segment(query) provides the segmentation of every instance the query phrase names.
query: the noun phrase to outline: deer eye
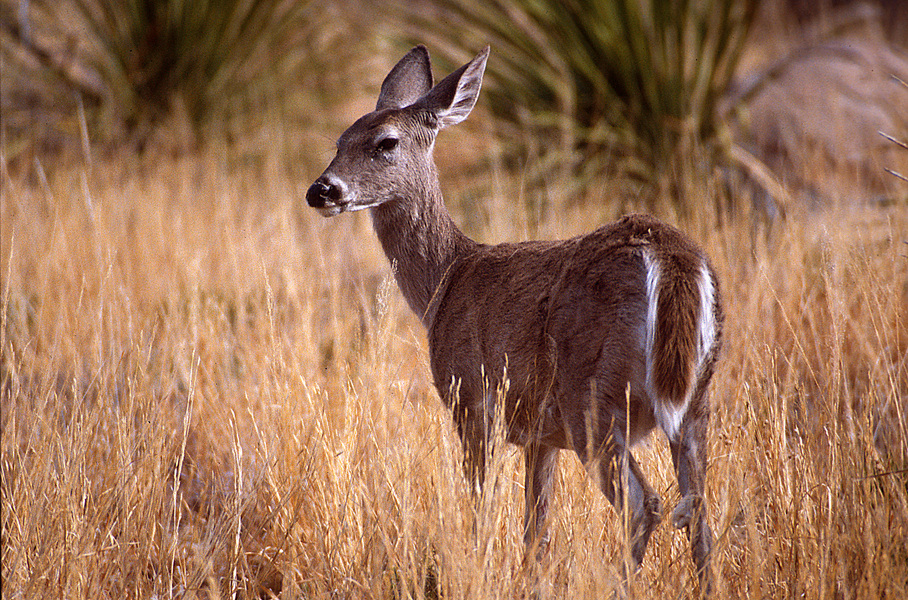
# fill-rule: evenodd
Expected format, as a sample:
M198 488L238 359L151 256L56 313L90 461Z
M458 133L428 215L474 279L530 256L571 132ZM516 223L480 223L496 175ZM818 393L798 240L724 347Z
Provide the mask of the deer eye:
M384 153L392 151L393 149L397 147L399 141L398 138L389 136L381 139L377 142L376 147L376 151L380 153Z

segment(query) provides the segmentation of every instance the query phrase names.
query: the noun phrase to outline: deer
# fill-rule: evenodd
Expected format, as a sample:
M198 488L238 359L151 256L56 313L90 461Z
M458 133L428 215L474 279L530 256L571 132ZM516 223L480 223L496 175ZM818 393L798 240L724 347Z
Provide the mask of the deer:
M558 452L566 449L576 454L624 521L630 567L639 568L652 532L662 520L662 503L629 449L658 426L667 436L681 498L671 517L675 527L686 530L702 593L709 593L713 536L706 518L705 484L709 409L708 389L719 353L724 318L716 275L705 253L681 231L650 216L634 213L584 235L561 241L527 241L489 245L473 241L458 228L444 204L433 150L438 131L464 121L477 103L490 47L434 85L428 49L418 44L395 65L383 81L374 111L357 119L339 138L333 160L306 192L307 204L326 217L366 209L404 299L426 328L433 383L452 416L462 443L465 475L481 492L495 415L500 415L506 441L522 449L525 461L525 501L524 540L527 551L542 552L550 540L546 522Z

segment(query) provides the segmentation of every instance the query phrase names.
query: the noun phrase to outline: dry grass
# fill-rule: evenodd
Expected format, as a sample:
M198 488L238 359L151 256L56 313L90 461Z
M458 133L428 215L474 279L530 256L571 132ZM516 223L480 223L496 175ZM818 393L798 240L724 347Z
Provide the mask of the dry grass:
M459 442L429 381L424 335L389 279L389 269L364 214L324 221L302 204L300 191L330 158L330 140L312 140L315 151L290 175L278 150L256 166L241 166L216 147L185 158L109 160L59 169L45 181L4 175L2 194L2 577L5 598L337 597L362 598L514 598L531 586L521 571L522 465L513 449L497 453L487 495L474 504L460 473ZM720 274L728 315L727 343L714 385L709 477L710 516L716 536L717 598L904 598L908 593L908 279L908 213L903 206L884 210L852 209L797 215L766 229L744 218L691 217L678 223L704 244ZM563 452L555 492L553 542L540 584L561 599L601 597L618 586L622 549L615 515L571 455ZM514 198L520 186L502 174L489 193L462 198L465 187L449 168L449 201L457 220L486 241L576 234L615 216L612 206L554 204L531 215ZM698 590L684 536L664 524L654 535L644 566L630 585L639 597L692 597ZM667 445L659 433L635 452L670 509L678 499Z

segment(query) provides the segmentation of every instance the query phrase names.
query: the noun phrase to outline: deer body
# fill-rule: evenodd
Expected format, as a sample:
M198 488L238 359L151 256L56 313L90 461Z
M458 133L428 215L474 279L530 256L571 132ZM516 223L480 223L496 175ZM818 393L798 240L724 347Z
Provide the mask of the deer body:
M466 474L481 485L492 422L500 414L508 441L524 448L526 463L526 542L531 546L544 541L548 496L558 449L574 450L588 468L598 470L603 491L619 511L627 505L631 556L639 565L651 533L662 517L660 499L647 482L628 448L657 426L666 431L683 499L673 514L675 526L687 528L704 591L709 590L708 557L713 538L705 520L703 495L706 460L707 391L720 341L722 317L716 280L704 254L680 232L649 216L633 215L574 239L485 245L469 239L455 225L444 205L432 152L437 131L465 119L476 102L489 49L433 87L427 50L418 45L396 65L384 82L375 111L359 119L341 136L336 157L307 193L307 202L327 216L368 207L383 250L396 266L395 276L408 303L427 328L433 378L440 395L452 411L464 446Z
M479 400L483 389L495 388L506 374L509 385L504 416L510 441L521 444L535 438L563 449L584 448L581 432L590 413L589 398L592 384L596 387L597 414L614 417L614 427L629 434L632 445L659 423L670 438L675 437L688 404L692 381L673 381L685 375L678 369L651 376L671 379L657 384L647 380L647 374L657 360L684 360L680 357L649 356L676 351L663 345L654 348L646 343L650 335L647 314L652 298L646 286L656 236L681 236L649 216L634 215L583 236L561 242L530 242L477 247L454 261L436 295L434 318L427 323L432 369L436 387L442 392L459 383L460 404L465 404L464 396ZM694 272L694 283L713 283ZM628 424L627 387L631 394L630 420ZM692 304L700 298L668 299ZM678 397L670 395L675 388L683 391ZM482 365L486 382L475 366ZM675 344L691 343L687 340L674 340Z

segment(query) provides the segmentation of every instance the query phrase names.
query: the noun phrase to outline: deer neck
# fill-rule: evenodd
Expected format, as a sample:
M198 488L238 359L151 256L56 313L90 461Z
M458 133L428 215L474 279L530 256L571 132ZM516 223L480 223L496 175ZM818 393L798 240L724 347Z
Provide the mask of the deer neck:
M374 228L385 252L394 267L396 280L409 306L420 318L427 328L431 326L448 270L457 258L470 252L477 244L459 230L444 205L440 190L436 184L424 193L416 193L414 198L404 198L387 202L371 210Z

